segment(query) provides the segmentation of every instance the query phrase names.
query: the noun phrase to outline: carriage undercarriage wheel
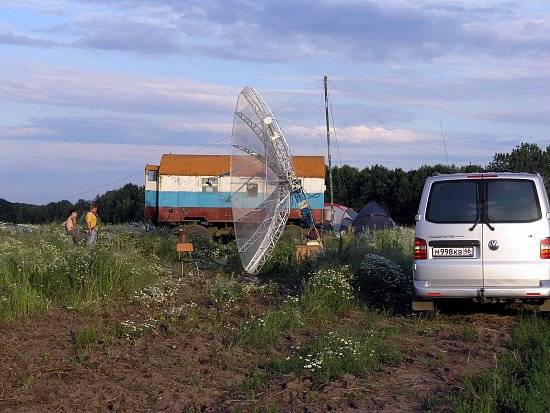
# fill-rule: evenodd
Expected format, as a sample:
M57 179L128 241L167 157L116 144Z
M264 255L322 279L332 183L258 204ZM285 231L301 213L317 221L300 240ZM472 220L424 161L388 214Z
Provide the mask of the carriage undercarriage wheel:
M201 225L197 224L188 224L186 225L180 225L176 231L176 235L178 236L180 242L187 242L192 234L204 234L210 238L207 228Z
M208 233L208 229L205 227L201 225L196 224L193 224L189 225L184 225L182 229L185 235L189 236L192 234L197 234L195 233L209 235Z

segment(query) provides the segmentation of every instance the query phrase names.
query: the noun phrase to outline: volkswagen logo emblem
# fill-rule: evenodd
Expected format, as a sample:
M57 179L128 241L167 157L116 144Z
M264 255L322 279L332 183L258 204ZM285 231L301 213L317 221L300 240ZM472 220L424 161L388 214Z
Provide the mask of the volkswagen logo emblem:
M488 244L488 248L493 251L495 251L499 248L498 241L496 240L490 240Z

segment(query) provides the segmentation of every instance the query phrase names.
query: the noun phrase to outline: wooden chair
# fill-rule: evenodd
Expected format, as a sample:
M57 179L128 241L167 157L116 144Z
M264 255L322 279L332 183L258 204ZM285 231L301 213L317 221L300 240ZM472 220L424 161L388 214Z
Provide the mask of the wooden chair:
M184 264L192 264L194 272L197 277L200 273L198 265L198 259L194 259L192 256L193 250L194 252L193 244L188 242L179 242L176 246L176 250L178 254L178 258L181 264L181 275L183 278L184 272Z

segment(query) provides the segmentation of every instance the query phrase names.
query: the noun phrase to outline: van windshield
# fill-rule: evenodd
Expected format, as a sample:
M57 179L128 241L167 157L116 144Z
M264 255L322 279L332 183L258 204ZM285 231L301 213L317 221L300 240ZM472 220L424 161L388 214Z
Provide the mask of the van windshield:
M425 218L429 221L437 223L472 223L476 221L478 212L477 205L477 182L474 180L459 180L455 181L443 181L437 182L432 185Z

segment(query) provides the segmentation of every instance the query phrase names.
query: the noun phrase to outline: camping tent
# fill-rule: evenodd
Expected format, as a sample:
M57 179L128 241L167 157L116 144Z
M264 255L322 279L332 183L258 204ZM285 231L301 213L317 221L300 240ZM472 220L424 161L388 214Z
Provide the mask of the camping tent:
M331 203L324 203L324 212L325 220L323 228L324 230L338 232L344 231L346 228L350 227L357 214L353 209L339 204L332 204L332 208L334 212L334 216L331 229L330 221Z
M357 215L352 224L355 232L359 234L367 230L371 233L376 230L382 230L387 228L391 228L397 225L393 219L389 216L382 206L375 201L369 201L360 211Z

